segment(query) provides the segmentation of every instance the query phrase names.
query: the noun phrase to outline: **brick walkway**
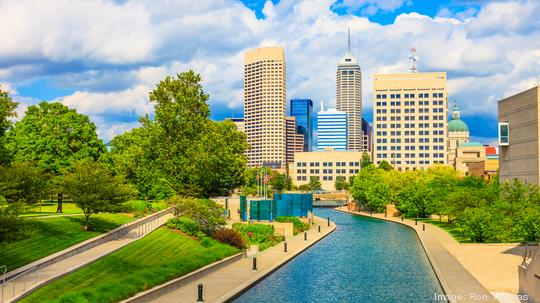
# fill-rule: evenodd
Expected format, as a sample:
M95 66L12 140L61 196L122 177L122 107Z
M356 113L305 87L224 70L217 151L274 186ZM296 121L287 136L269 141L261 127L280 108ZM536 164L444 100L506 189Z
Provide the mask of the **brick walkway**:
M448 241L446 237L450 237L446 232L435 226L429 224L425 224L425 232L423 229L423 225L420 221L416 226L415 221L407 219L401 220L400 218L392 217L385 218L383 214L375 214L371 215L365 212L355 212L344 209L337 208L336 210L370 217L369 216L410 226L415 229L438 278L444 290L449 297L449 301L462 303L467 302L472 302L477 303L481 302L490 303L499 303L484 286L468 271L459 263L457 259L448 252L441 244L440 239Z
M317 241L323 238L335 229L335 225L332 221L329 228L327 225L327 221L321 218L315 217L315 225L307 233L308 237L308 241L304 241L304 234L302 233L286 239L288 247L288 253L283 252L283 243L278 244L261 252L256 255L257 261L257 271L252 271L252 258L244 258L223 267L205 276L168 293L152 301L162 303L193 302L197 302L197 288L198 284L204 284L204 302L222 302L233 297L250 286L263 278L312 245ZM318 225L321 225L321 233L318 232ZM126 302L130 302L129 298Z
M140 229L134 229L127 234L120 238L115 240L109 241L63 260L36 271L32 271L25 275L16 279L15 282L9 282L3 285L3 289L0 289L0 294L3 298L0 297L0 302L10 302L15 298L35 287L43 286L69 273L119 249L140 238L137 233ZM167 214L159 218L155 227L164 224L173 215ZM149 222L142 225L147 225L147 230L151 230Z

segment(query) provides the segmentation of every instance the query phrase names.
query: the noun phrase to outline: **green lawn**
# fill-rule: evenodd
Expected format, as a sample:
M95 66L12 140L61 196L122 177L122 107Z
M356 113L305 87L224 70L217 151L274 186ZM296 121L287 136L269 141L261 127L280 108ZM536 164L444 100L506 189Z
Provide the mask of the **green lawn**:
M162 227L143 238L96 262L58 280L40 289L20 302L116 302L134 295L139 292L186 274L201 267L239 252L236 248L211 240L198 241L167 228ZM208 245L202 246L203 241ZM179 302L183 300L179 297Z
M57 202L45 202L40 205L37 205L30 209L24 212L25 213L20 216L24 217L41 216L60 215L56 213L57 207ZM62 207L63 209L63 214L82 214L82 210L73 203L63 203Z
M3 247L0 247L0 265L7 265L8 272L39 259L96 236L130 221L134 218L125 214L98 214L90 217L90 231L83 231L81 228L83 224L83 217L75 216L32 219L26 219L35 227L30 237L24 240L10 243Z
M469 237L468 237L461 235L459 228L454 224L449 223L445 221L440 221L436 219L431 219L419 218L418 221L421 222L428 223L439 227L449 233L457 242L462 243L472 243ZM414 217L409 219L414 220Z

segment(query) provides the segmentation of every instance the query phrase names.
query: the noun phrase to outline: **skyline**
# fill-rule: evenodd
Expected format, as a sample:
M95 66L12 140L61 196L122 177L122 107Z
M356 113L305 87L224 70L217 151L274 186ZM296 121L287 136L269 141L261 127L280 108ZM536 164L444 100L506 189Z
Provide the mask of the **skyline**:
M352 48L364 75L363 107L366 120L372 122L373 97L372 92L373 74L407 72L411 62L407 59L410 47L417 47L419 72L444 71L448 73L449 101L457 100L462 112L462 117L470 126L472 140L491 143L497 136L497 100L533 86L540 72L540 49L533 41L538 41L540 22L535 17L540 11L540 4L532 1L474 1L467 4L463 1L430 1L429 5L415 1L287 1L273 2L250 1L246 4L230 0L202 2L186 1L151 6L150 1L122 1L54 2L46 7L23 1L1 1L0 9L0 33L8 39L0 47L0 81L20 104L19 113L23 112L26 106L42 100L59 100L87 115L96 123L100 137L106 140L137 125L137 117L151 112L152 108L148 101L148 93L162 78L191 68L202 75L204 88L209 95L214 120L243 116L243 89L242 52L260 46L282 45L285 49L287 61L287 101L293 98L310 98L315 102L314 113L322 99L326 108L335 107L335 67L347 47L347 28L350 27ZM22 25L13 30L12 24Z

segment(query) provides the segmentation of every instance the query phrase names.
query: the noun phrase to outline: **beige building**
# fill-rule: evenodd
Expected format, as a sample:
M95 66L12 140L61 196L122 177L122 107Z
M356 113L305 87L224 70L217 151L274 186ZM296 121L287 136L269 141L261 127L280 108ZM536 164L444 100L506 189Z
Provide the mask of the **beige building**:
M347 138L347 150L353 150L362 151L364 147L364 138L362 130L362 73L357 60L352 53L350 41L350 33L349 31L348 42L348 50L339 62L336 74L336 110L347 113L347 121L348 131Z
M468 127L466 123L462 119L461 121L460 112L456 103L453 108L452 117L448 124L448 164L457 169L456 163L457 151L459 145L470 141L470 136Z
M291 163L294 162L294 154L298 152L303 152L304 144L304 139L302 134L297 134L296 131L297 128L296 123L296 117L286 117L286 155L287 163Z
M486 152L485 147L481 143L475 142L464 142L460 143L456 149L456 156L454 160L455 164L455 169L463 175L483 176L484 174L486 158Z
M399 170L424 169L433 164L447 164L447 105L446 72L433 72L431 73L380 74L374 75L374 118L373 127L374 163L379 164L384 159Z
M249 166L270 166L274 168L284 168L286 161L286 127L285 123L286 107L286 67L284 49L280 47L265 47L251 50L244 53L244 110L245 130L250 148L247 152Z
M298 186L309 183L312 176L317 178L321 181L322 189L328 191L335 191L334 185L337 178L341 175L348 182L351 176L359 174L362 152L354 151L337 151L330 149L327 150L312 152L303 152L295 153L294 158L294 162L289 169L293 184Z
M539 139L540 115L540 85L530 89L499 101L498 104L499 140L500 180L502 182L513 179L518 179L538 185L540 177L539 158L540 143Z

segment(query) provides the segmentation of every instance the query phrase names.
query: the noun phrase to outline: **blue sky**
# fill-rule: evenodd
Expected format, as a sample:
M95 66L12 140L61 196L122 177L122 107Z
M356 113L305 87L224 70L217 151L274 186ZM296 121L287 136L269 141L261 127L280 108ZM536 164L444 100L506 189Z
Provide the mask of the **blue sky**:
M209 94L213 118L219 120L243 115L242 53L248 49L261 46L281 45L285 48L287 64L287 98L306 97L313 99L317 110L322 100L327 108L335 105L335 67L346 48L346 29L351 28L353 52L359 61L363 72L363 88L364 118L372 121L372 75L376 73L406 72L409 66L408 53L411 47L417 47L419 71L447 71L449 100L457 100L474 139L487 143L493 142L496 136L497 100L533 86L540 73L540 20L540 1L528 0L284 0L182 0L163 2L147 0L96 0L80 1L56 0L44 3L27 0L0 0L0 36L5 37L0 47L0 85L21 103L19 119L27 107L42 100L62 102L90 116L97 126L99 134L106 142L116 135L137 126L137 117L153 111L147 93L165 76L192 69L202 74L204 87Z

